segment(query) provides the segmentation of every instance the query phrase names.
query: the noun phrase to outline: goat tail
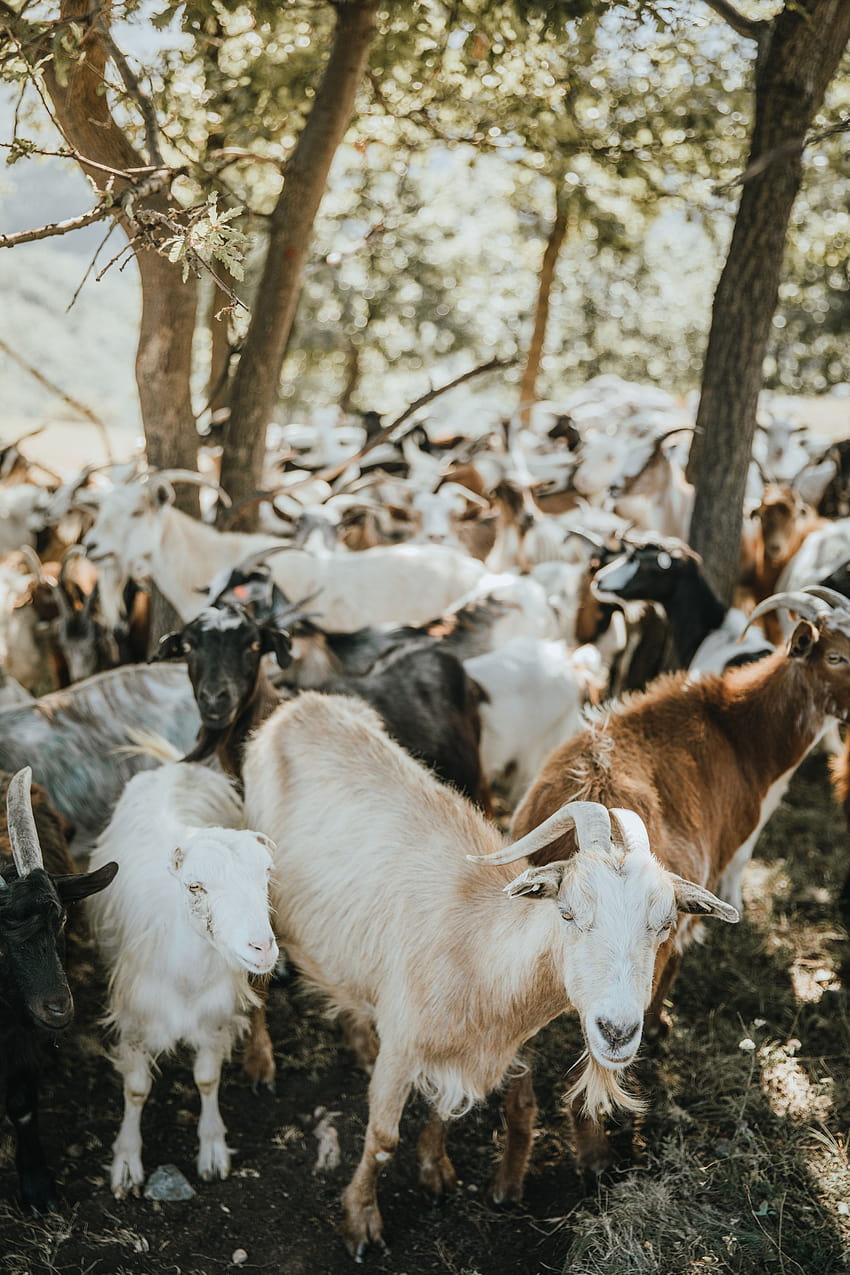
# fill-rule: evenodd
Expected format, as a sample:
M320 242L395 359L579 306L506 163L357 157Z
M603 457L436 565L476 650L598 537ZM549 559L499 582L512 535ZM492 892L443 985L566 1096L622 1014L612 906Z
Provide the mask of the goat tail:
M152 758L161 763L177 762L181 760L182 756L181 752L162 736L154 732L127 726L125 731L130 743L119 746L112 750L113 754L127 756L144 756Z
M618 1108L634 1113L645 1111L646 1104L641 1098L625 1089L620 1082L620 1073L603 1068L589 1053L585 1053L579 1061L585 1063L583 1071L566 1093L566 1099L569 1104L583 1097L583 1113L591 1119L597 1122Z

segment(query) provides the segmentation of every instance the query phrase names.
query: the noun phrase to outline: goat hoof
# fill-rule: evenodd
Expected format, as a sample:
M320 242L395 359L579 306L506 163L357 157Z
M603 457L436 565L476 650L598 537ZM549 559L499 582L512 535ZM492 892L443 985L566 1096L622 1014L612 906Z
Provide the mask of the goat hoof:
M431 1161L419 1166L419 1182L421 1187L434 1197L435 1201L441 1200L447 1192L454 1191L457 1187L457 1175L451 1162L447 1156L438 1161Z
M497 1172L487 1188L486 1193L487 1198L494 1207L501 1208L510 1208L520 1203L522 1196L522 1185L512 1182L503 1180Z
M266 1094L272 1097L276 1097L276 1083L274 1078L269 1080L255 1079L251 1085L252 1093L256 1096Z
M22 1209L34 1218L49 1212L59 1212L60 1206L56 1186L52 1176L45 1170L35 1170L22 1175L20 1184Z
M369 1205L357 1210L356 1214L348 1213L342 1229L344 1240L350 1254L357 1263L362 1263L371 1247L383 1254L387 1254L389 1250L383 1237L383 1225L380 1212L376 1205Z
M667 1039L671 1033L673 1024L671 1014L664 1008L658 1015L645 1020L643 1037L652 1041L662 1041Z

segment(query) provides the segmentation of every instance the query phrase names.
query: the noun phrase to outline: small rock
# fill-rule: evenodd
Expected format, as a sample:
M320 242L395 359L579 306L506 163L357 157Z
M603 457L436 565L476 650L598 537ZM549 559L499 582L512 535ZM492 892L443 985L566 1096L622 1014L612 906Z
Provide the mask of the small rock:
M232 1253L231 1260L232 1264L238 1266L243 1264L247 1261L248 1253L242 1248L238 1248Z
M177 1167L173 1165L161 1165L149 1177L144 1190L144 1197L150 1200L171 1202L191 1199L196 1195L195 1191Z
M742 1052L749 1053L754 1052L756 1046L754 1041L750 1038L745 1038L739 1041L738 1047Z

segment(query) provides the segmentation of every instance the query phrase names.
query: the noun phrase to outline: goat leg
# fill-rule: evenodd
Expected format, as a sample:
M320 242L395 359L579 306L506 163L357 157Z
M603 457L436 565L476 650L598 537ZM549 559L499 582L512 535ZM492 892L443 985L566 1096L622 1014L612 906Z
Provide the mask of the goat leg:
M121 1045L114 1061L124 1080L124 1114L121 1127L113 1145L113 1160L111 1168L111 1189L115 1198L124 1198L130 1190L137 1196L144 1181L144 1173L142 1164L141 1113L151 1087L150 1064L146 1053L137 1047Z
M267 1025L266 1005L268 993L268 981L267 977L251 976L251 986L260 1003L251 1008L249 1035L243 1050L242 1059L243 1070L251 1082L255 1094L261 1086L273 1094L275 1093L276 1066L272 1044Z
M669 1034L671 1027L670 1016L664 1007L664 1003L669 993L681 963L681 954L670 945L665 944L659 949L656 959L656 972L652 999L644 1017L644 1037L651 1040L661 1038Z
M219 1110L218 1099L222 1063L226 1050L222 1042L214 1041L199 1047L194 1066L194 1079L201 1098L201 1109L198 1128L199 1146L197 1169L200 1179L207 1181L228 1176L230 1167L230 1152L226 1142L226 1130Z
M343 1196L345 1216L342 1228L343 1237L350 1253L360 1263L371 1243L386 1249L383 1237L383 1224L377 1201L377 1184L380 1174L392 1158L398 1144L400 1119L412 1082L411 1067L404 1057L389 1051L383 1043L370 1080L369 1093L369 1117L361 1160Z
M7 1081L6 1110L15 1131L16 1147L15 1157L23 1207L34 1215L59 1208L56 1185L46 1163L38 1128L38 1080L34 1071L24 1068L12 1072Z
M569 1108L570 1121L572 1129L575 1159L578 1169L582 1172L600 1174L612 1163L613 1155L607 1130L604 1124L586 1115L584 1109L584 1099L580 1097L573 1100Z
M489 1187L490 1197L495 1204L517 1203L522 1198L523 1186L533 1139L537 1110L531 1069L529 1065L512 1080L506 1093L504 1107L506 1130L505 1143L501 1159Z
M436 1112L431 1112L429 1119L420 1136L418 1144L419 1181L421 1186L435 1197L440 1198L445 1192L456 1189L457 1179L453 1165L446 1152L446 1122L439 1117Z
M379 1049L379 1044L371 1023L368 1017L360 1015L351 1010L345 1010L340 1013L340 1021L344 1043L354 1054L356 1063L368 1074L372 1072Z

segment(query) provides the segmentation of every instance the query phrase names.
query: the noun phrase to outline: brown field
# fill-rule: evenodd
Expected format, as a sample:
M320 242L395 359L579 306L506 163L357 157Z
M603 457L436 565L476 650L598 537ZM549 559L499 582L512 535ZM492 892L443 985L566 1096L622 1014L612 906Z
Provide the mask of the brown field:
M823 758L807 761L763 837L745 884L749 909L739 927L706 926L706 943L690 951L674 994L674 1032L664 1044L644 1050L636 1073L650 1106L638 1127L627 1121L616 1128L617 1167L599 1181L581 1181L572 1166L559 1099L562 1077L580 1050L579 1032L568 1018L555 1023L539 1038L537 1070L541 1117L525 1202L520 1210L493 1211L483 1198L501 1128L498 1097L456 1124L449 1143L462 1184L456 1196L437 1208L417 1189L414 1144L424 1108L413 1101L406 1116L398 1155L383 1179L381 1196L391 1253L367 1259L374 1271L406 1275L637 1275L718 1272L823 1275L850 1270L850 1170L845 1153L850 1113L850 1009L844 983L850 972L847 935L836 900L847 870L847 832L830 795ZM280 1070L277 1097L254 1097L235 1062L226 1071L221 1106L235 1153L234 1174L225 1182L198 1184L194 1175L196 1096L186 1058L164 1060L143 1120L146 1169L174 1162L198 1189L185 1204L113 1199L107 1187L110 1145L118 1125L120 1093L97 1021L104 991L88 951L77 980L77 1025L56 1054L43 1104L43 1128L64 1197L63 1214L30 1221L15 1206L10 1137L0 1139L0 1267L5 1275L213 1275L240 1270L288 1275L322 1275L353 1269L336 1233L339 1195L356 1162L366 1117L366 1083L315 1004L292 987L273 989L271 1025ZM333 1112L342 1164L330 1172L316 1173L318 1109Z

